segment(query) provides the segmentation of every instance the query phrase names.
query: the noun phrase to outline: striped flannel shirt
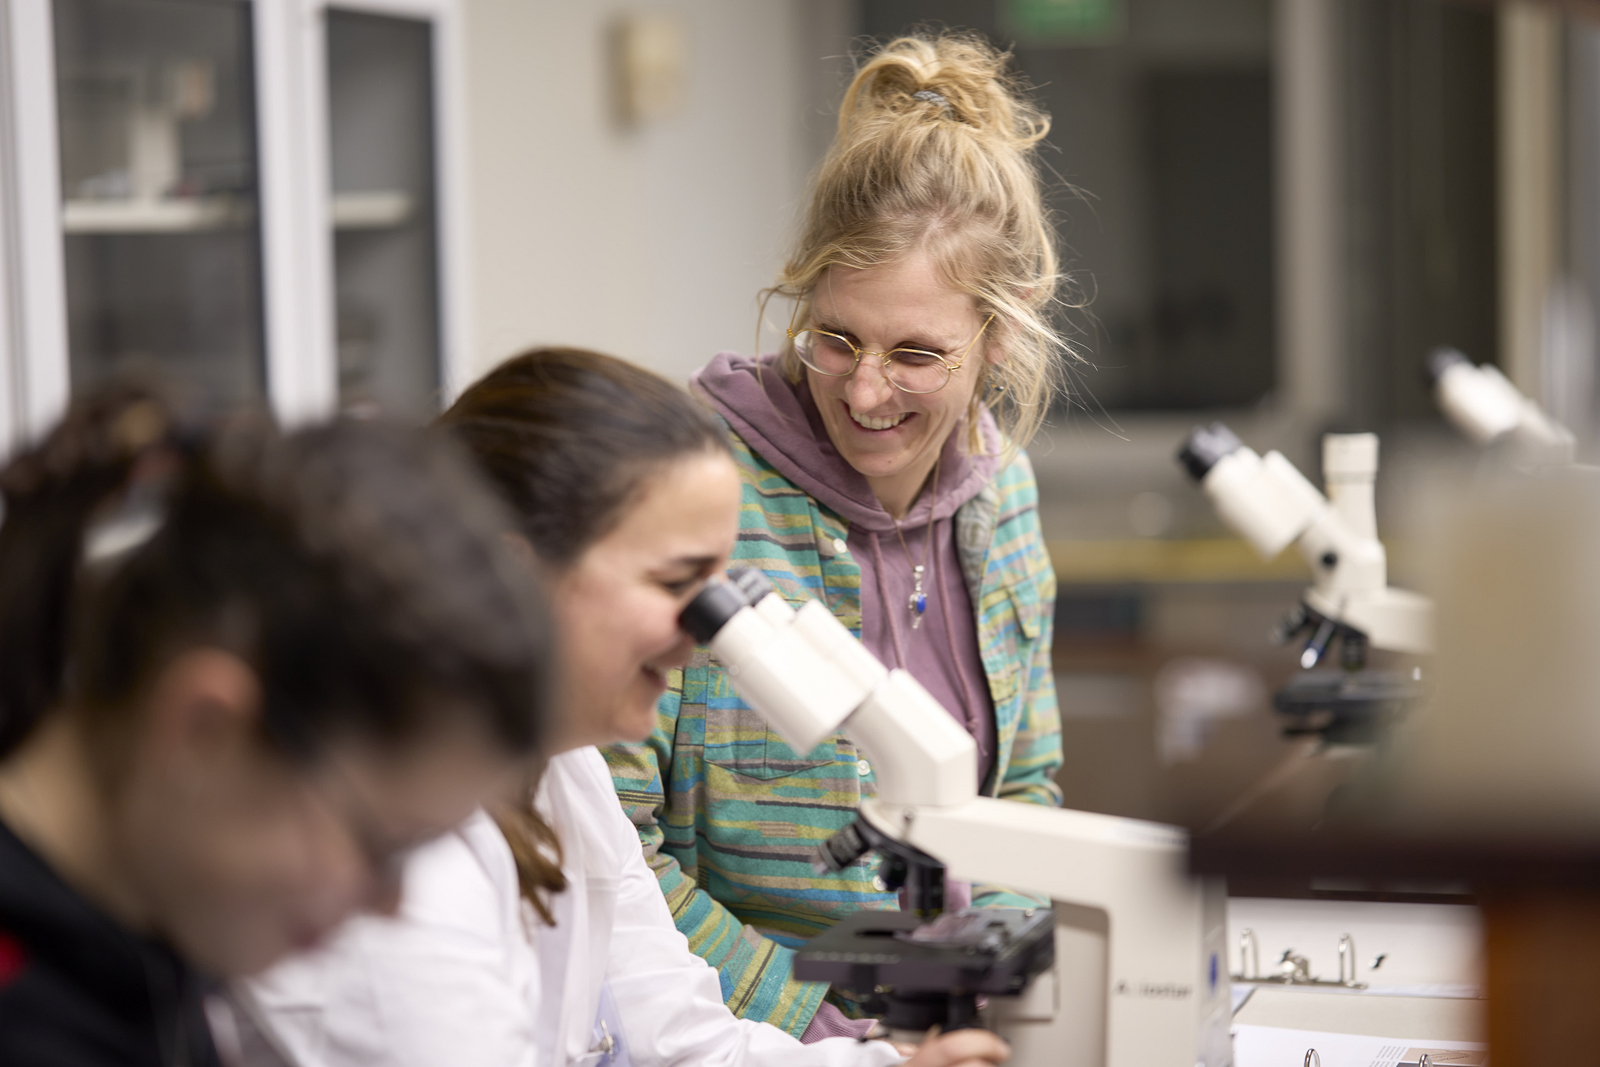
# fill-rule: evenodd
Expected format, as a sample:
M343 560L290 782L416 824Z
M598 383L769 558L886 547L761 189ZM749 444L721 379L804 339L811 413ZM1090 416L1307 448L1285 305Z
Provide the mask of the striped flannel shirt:
M700 646L682 671L672 672L650 740L604 749L621 802L636 826L676 922L693 950L719 970L725 1000L735 1013L801 1035L829 991L825 983L797 981L792 975L793 948L857 908L898 908L897 896L873 888L880 860L874 856L836 875L817 876L810 863L818 844L852 821L860 800L874 791L871 768L842 734L807 753L796 753L735 695L726 671ZM1026 456L1021 454L955 513L958 553L976 615L980 652L996 715L996 756L982 791L991 796L1055 806L1062 797L1053 777L1061 762L1060 726L1050 660L1055 581L1038 522L1036 484ZM859 637L861 624L860 569L846 550L847 522L784 478L733 432L729 434L744 486L734 564L759 567L791 604L819 598ZM995 906L1036 904L998 887L974 886L974 904ZM851 1015L855 1006L835 992L830 997Z

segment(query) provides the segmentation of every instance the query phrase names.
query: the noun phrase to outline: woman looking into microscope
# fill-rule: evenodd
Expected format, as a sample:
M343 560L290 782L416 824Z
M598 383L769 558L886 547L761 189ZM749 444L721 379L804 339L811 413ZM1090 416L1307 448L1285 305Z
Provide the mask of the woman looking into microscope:
M790 602L819 598L887 665L906 668L971 732L978 747L980 788L986 794L1029 803L1059 804L1060 729L1050 659L1054 577L1040 532L1035 480L1024 452L1051 402L1062 344L1050 321L1057 287L1057 259L1032 155L1049 124L1005 74L1006 57L975 35L898 38L867 59L845 93L834 144L818 172L797 241L773 291L794 307L782 349L771 357L718 356L692 379L694 389L728 425L744 493L735 562L760 568ZM856 909L897 907L871 861L821 876L810 866L816 844L847 825L874 782L871 766L841 734L808 753L792 751L735 697L724 669L699 647L659 704L659 724L645 743L607 749L615 783L678 926L694 950L719 969L730 1007L742 1017L768 1021L805 1040L865 1032L871 1023L825 985L792 978L792 949ZM971 889L976 904L1031 904L995 886Z

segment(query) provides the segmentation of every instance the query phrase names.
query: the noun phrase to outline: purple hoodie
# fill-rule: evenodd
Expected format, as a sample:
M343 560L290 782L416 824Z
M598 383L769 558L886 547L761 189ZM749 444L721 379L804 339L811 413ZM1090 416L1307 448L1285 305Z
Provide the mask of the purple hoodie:
M957 509L978 494L995 473L994 455L968 456L958 447L966 424L960 424L944 446L935 487L931 478L896 532L894 520L880 504L865 477L848 464L830 441L805 381L792 386L777 369L773 356L756 359L723 352L691 377L691 387L720 413L747 444L788 480L849 522L848 549L861 570L862 640L886 664L904 667L971 732L978 746L980 780L992 764L995 739L993 706L979 652L974 610L957 553L953 518ZM908 603L914 589L912 567L925 561L927 608L920 627L914 630ZM980 427L990 452L997 451L999 433L985 409Z

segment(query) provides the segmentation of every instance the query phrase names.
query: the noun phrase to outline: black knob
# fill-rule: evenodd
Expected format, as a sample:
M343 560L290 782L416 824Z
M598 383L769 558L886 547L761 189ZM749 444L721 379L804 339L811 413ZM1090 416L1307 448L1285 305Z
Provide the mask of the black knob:
M837 873L852 865L874 846L858 829L859 819L834 834L818 847L813 866L818 874Z

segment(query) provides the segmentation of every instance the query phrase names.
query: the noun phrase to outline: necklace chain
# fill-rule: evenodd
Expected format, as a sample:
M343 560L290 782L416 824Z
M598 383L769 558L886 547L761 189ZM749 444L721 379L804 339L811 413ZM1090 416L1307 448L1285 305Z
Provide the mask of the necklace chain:
M920 627L927 605L927 596L924 590L923 580L934 537L933 532L932 510L937 497L940 465L942 461L942 449L936 461L933 474L932 495L930 499L929 519L922 561L912 565L913 590L908 599L907 606L912 618L911 627L914 631ZM909 550L899 521L890 517L907 562L911 561Z

